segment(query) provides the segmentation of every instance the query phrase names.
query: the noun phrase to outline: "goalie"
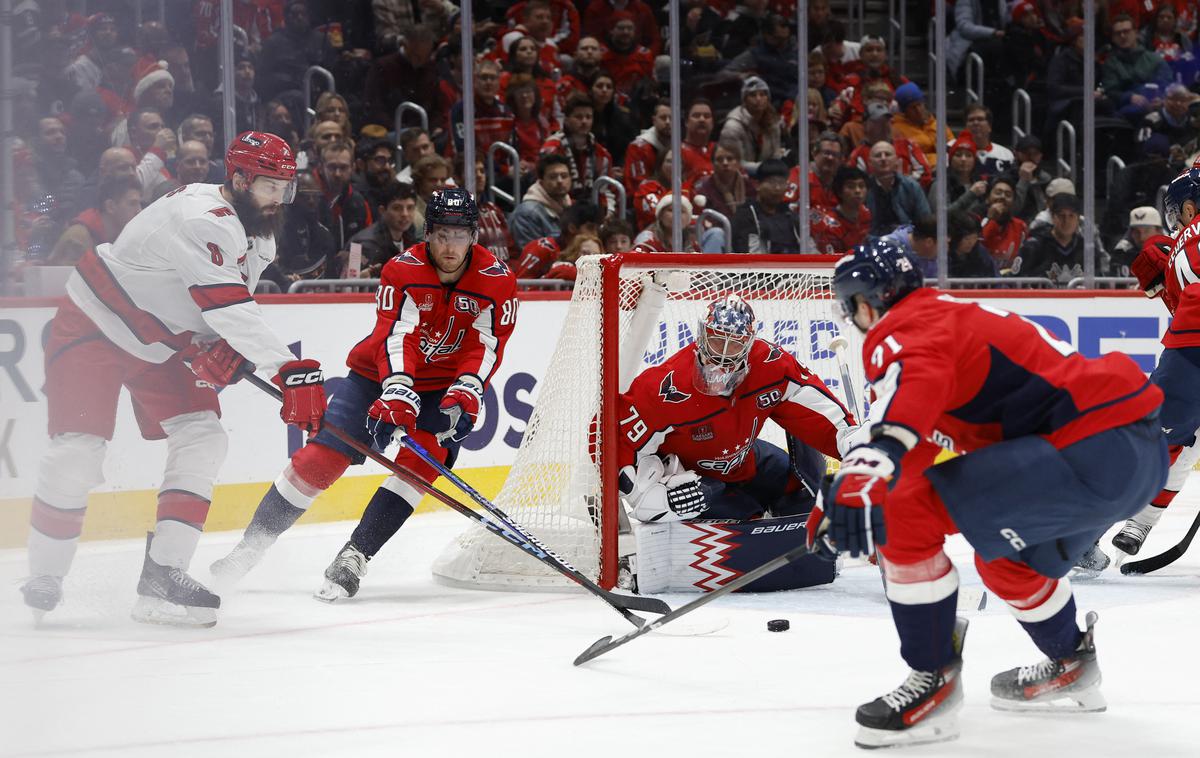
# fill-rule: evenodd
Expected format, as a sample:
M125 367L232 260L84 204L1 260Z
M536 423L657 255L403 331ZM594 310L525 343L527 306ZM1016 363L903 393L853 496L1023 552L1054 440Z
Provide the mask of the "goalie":
M638 554L635 569L638 591L711 590L791 548L800 537L826 470L825 454L837 459L855 428L853 416L816 375L780 347L757 337L752 307L735 294L713 302L698 326L698 339L635 378L619 403L620 490L631 515L637 522ZM824 584L834 580L835 564L814 558L800 560L749 586L747 591L768 591ZM759 438L767 419L776 422L788 434L788 451Z

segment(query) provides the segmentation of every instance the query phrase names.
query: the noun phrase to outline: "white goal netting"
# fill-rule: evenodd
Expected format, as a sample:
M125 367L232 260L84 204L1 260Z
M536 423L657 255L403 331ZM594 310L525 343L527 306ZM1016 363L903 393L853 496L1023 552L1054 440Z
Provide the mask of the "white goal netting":
M814 370L843 398L837 363L828 343L841 334L852 341L846 354L860 404L862 399L861 341L831 319L830 278L834 261L790 260L775 256L693 256L670 256L660 265L650 256L591 256L578 261L578 277L568 312L510 474L494 502L510 517L587 576L609 587L615 579L616 542L621 514L615 497L604 489L616 483L604 481L592 450L604 455L605 443L598 420L643 367L657 364L693 340L697 323L713 300L737 292L754 308L760 338L776 343ZM562 589L574 586L569 580L474 525L447 546L432 568L439 582L482 589ZM783 446L783 431L771 424L763 436Z

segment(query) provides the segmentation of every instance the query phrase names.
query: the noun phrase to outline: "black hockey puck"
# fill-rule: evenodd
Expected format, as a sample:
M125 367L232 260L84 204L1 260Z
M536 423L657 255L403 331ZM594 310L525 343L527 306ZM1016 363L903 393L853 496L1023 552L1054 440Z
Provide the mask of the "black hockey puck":
M786 619L775 619L767 622L767 630L773 632L783 632L790 629L790 622Z

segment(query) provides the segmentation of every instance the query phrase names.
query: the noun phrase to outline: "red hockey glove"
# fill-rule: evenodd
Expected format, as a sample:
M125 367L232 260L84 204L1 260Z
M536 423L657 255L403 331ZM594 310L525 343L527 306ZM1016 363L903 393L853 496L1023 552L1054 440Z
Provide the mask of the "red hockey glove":
M1169 262L1169 258L1173 244L1172 238L1161 235L1156 235L1147 240L1131 264L1131 271L1138 280L1139 285L1148 297L1157 297L1161 295L1164 289L1165 271Z
M223 338L206 348L200 345L192 344L182 352L183 360L190 365L192 372L201 380L218 388L226 386L237 382L243 372L252 372L255 368L247 359L231 347Z
M837 550L850 553L851 557L870 556L878 545L886 544L886 533L883 506L888 490L888 482L894 470L894 464L886 454L873 446L863 446L850 450L842 461L840 469L830 486L826 500L827 516L830 522L829 536Z
M817 500L805 523L806 535L806 543L811 553L822 559L830 561L836 560L838 551L831 545L827 535L829 524L823 509L823 494Z
M319 362L313 359L302 359L288 362L282 365L272 381L282 390L283 400L280 416L285 423L296 426L310 433L314 433L320 429L326 406L326 398L323 386L323 376Z
M409 433L415 430L421 406L420 395L411 388L411 380L402 376L393 376L384 381L382 393L369 409L366 427L373 438L375 446L381 451L386 449L398 427Z
M482 399L482 385L478 378L468 375L460 377L448 388L439 405L440 411L448 417L449 429L447 433L443 433L439 438L447 437L455 442L461 442L473 429L477 419Z

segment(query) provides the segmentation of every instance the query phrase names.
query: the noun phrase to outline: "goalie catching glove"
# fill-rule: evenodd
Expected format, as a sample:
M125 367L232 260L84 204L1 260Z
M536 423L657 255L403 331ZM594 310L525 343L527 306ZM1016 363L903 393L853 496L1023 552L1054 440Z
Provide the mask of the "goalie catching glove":
M181 356L184 361L198 378L216 388L220 388L236 383L243 372L253 372L255 367L243 356L235 350L222 338L215 342L207 345L194 343L182 351Z
M282 391L282 405L280 415L285 423L296 426L310 434L319 431L326 408L326 398L323 386L323 376L319 362L313 359L303 359L285 362L272 380Z
M665 460L656 455L650 455L639 461L636 470L631 466L626 466L620 474L620 488L630 508L630 516L643 522L675 521L696 518L707 508L707 501L699 482L699 475L684 468L676 455L668 454Z
M839 470L829 487L824 499L827 510L826 516L829 522L828 537L839 552L847 552L853 557L870 556L878 545L887 544L883 507L888 491L888 483L895 471L895 466L888 455L875 446L860 446L850 451L843 459Z
M445 436L456 442L461 442L473 430L478 416L482 398L482 385L478 378L470 375L465 375L460 377L448 388L439 405L439 410L449 419L449 431L439 436L439 440Z
M369 408L366 428L373 438L375 447L382 452L390 443L397 428L402 429L406 434L415 431L421 405L420 395L412 389L410 377L399 375L384 380L382 393Z

